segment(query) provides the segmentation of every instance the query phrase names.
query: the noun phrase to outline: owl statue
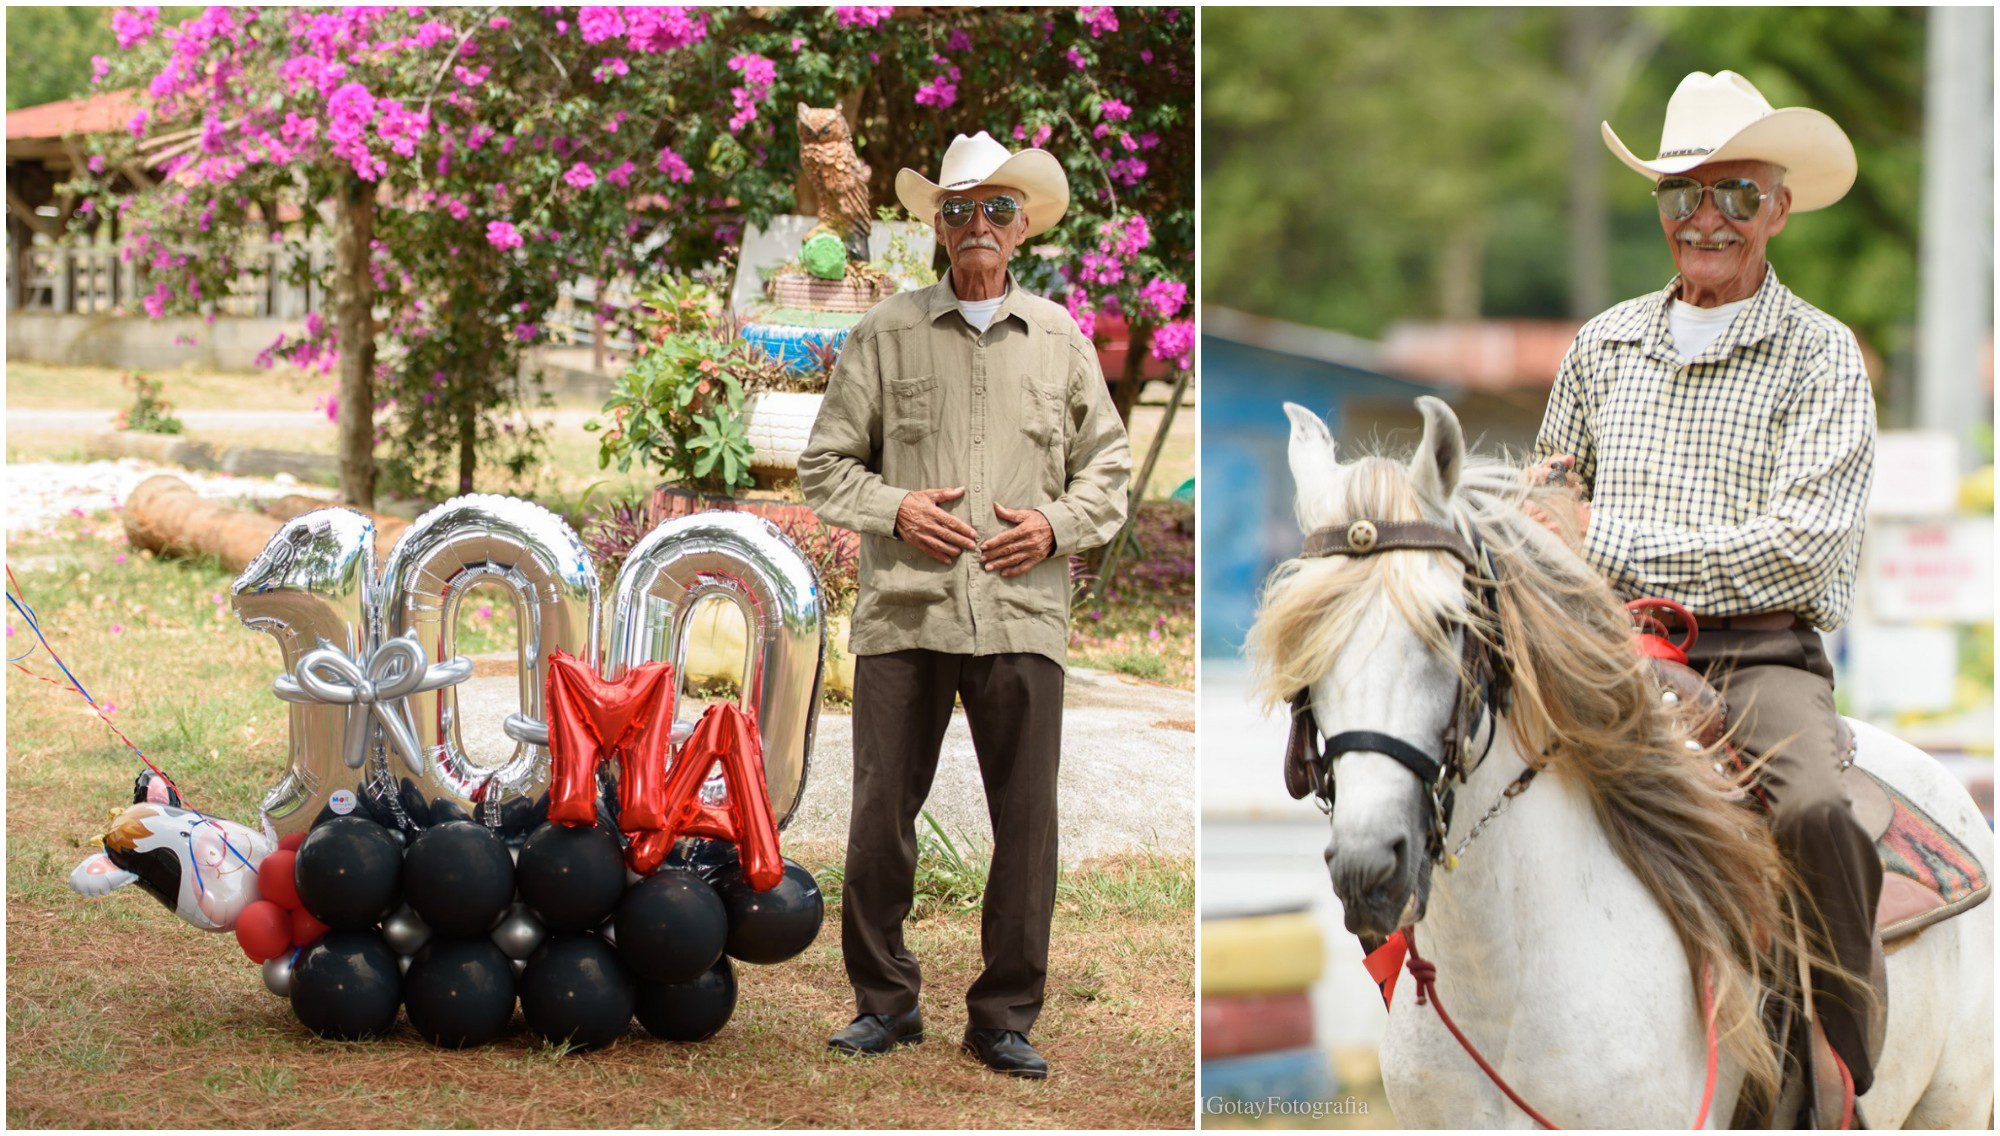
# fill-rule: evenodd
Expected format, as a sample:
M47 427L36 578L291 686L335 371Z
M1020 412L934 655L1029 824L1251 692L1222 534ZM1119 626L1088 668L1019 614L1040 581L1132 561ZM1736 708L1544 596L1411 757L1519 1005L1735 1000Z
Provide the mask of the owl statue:
M821 224L840 237L850 262L868 261L872 213L869 198L870 169L856 153L848 123L839 107L811 108L801 102L797 107L802 166L806 180L816 196Z

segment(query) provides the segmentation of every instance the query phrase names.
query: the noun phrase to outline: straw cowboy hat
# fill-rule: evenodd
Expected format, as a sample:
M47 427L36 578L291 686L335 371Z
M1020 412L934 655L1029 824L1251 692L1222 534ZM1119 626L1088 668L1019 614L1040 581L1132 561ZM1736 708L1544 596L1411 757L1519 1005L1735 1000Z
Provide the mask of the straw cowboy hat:
M1856 157L1852 143L1838 125L1825 113L1805 107L1774 109L1749 81L1731 70L1713 74L1694 72L1684 78L1668 102L1658 157L1650 162L1640 159L1629 150L1606 121L1601 133L1611 151L1628 167L1653 179L1684 173L1702 164L1733 160L1764 160L1786 168L1784 184L1791 188L1793 212L1811 211L1834 204L1851 188L1856 176Z
M945 152L937 183L908 168L900 169L894 186L902 206L914 217L927 221L937 212L937 203L945 196L981 185L1001 185L1019 190L1026 196L1027 236L1032 237L1051 228L1064 214L1070 197L1066 175L1057 160L1044 150L1031 148L1013 154L983 130L974 136L957 135Z

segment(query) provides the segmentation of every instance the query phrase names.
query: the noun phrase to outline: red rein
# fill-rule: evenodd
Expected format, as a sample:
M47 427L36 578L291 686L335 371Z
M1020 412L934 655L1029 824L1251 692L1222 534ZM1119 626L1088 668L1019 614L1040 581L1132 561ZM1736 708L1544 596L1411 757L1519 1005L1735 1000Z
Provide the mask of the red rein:
M1394 992L1397 960L1403 962L1417 986L1418 1005L1429 1004L1447 1029L1490 1081L1518 1108L1544 1130L1561 1129L1528 1103L1489 1063L1455 1023L1436 996L1436 965L1418 953L1412 928L1397 932L1367 957L1365 965L1383 989L1385 1006ZM1718 1074L1717 1008L1710 971L1704 966L1702 991L1705 1022L1706 1068L1704 1091L1692 1129L1704 1129L1713 1103Z

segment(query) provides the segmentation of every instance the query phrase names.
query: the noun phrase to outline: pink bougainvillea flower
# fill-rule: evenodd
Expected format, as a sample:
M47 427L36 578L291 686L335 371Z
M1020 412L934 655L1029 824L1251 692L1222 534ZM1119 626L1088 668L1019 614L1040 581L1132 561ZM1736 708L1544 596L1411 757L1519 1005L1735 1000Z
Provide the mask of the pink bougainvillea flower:
M125 629L123 625L118 623L112 623L109 628L110 633L115 634L122 634Z
M1086 70L1088 66L1088 60L1075 46L1065 49L1064 58L1070 62L1076 70Z
M627 161L607 172L604 176L605 181L621 187L629 186L632 174L637 170L633 162Z
M596 43L623 35L626 31L626 24L619 7L584 7L579 10L577 25L583 41L587 44Z
M1178 314L1187 301L1188 290L1186 283L1166 278L1154 278L1139 290L1140 301L1152 309L1153 314L1163 320L1171 320Z
M566 184L578 189L586 189L596 184L597 176L595 172L587 163L578 162L563 174L563 179Z
M670 148L662 148L656 162L656 168L672 182L683 183L692 182L693 171L687 162L677 152Z
M1089 30L1093 38L1100 38L1104 35L1118 30L1119 24L1115 8L1111 6L1080 6L1078 10L1078 16Z
M894 12L894 5L881 6L834 6L833 11L837 22L843 26L876 27L890 19Z
M503 251L521 247L524 243L524 239L512 222L501 220L487 222L486 237L492 246Z
M1183 319L1164 324L1154 331L1150 352L1154 358L1172 362L1178 369L1191 369L1194 344L1194 325L1192 319Z
M1107 98L1100 103L1100 108L1103 118L1108 121L1114 122L1127 120L1132 116L1132 108L1122 101L1117 99Z

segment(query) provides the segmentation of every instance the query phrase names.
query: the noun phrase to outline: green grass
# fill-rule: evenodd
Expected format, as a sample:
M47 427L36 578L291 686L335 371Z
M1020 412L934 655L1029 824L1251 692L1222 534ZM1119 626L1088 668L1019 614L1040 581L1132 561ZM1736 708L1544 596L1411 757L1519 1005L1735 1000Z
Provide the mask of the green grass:
M1057 1073L1039 1086L991 1076L955 1050L965 991L980 969L979 918L964 889L985 871L985 849L931 830L922 848L919 889L928 897L907 925L906 939L923 961L929 1043L876 1062L833 1057L822 1041L853 1012L839 956L839 847L794 843L785 850L826 881L830 906L823 934L801 957L779 966L741 968L738 1012L718 1037L694 1047L658 1043L636 1030L604 1053L564 1056L519 1030L486 1049L449 1053L422 1044L404 1024L379 1043L325 1044L308 1036L226 934L202 935L132 887L95 902L71 895L64 880L129 792L137 761L72 694L11 671L7 698L7 1121L18 1127L882 1127L1188 1127L1195 1106L1192 858L1118 857L1072 866L1059 884L1047 1005L1034 1033ZM268 690L279 656L271 638L242 627L225 602L230 577L211 562L158 560L123 545L116 522L101 514L11 541L10 563L54 642L121 728L169 772L196 805L219 816L254 823L257 802L286 765L286 709ZM462 631L509 643L498 604L490 626ZM38 675L56 671L39 649L22 662ZM11 619L10 655L25 651L26 632Z

